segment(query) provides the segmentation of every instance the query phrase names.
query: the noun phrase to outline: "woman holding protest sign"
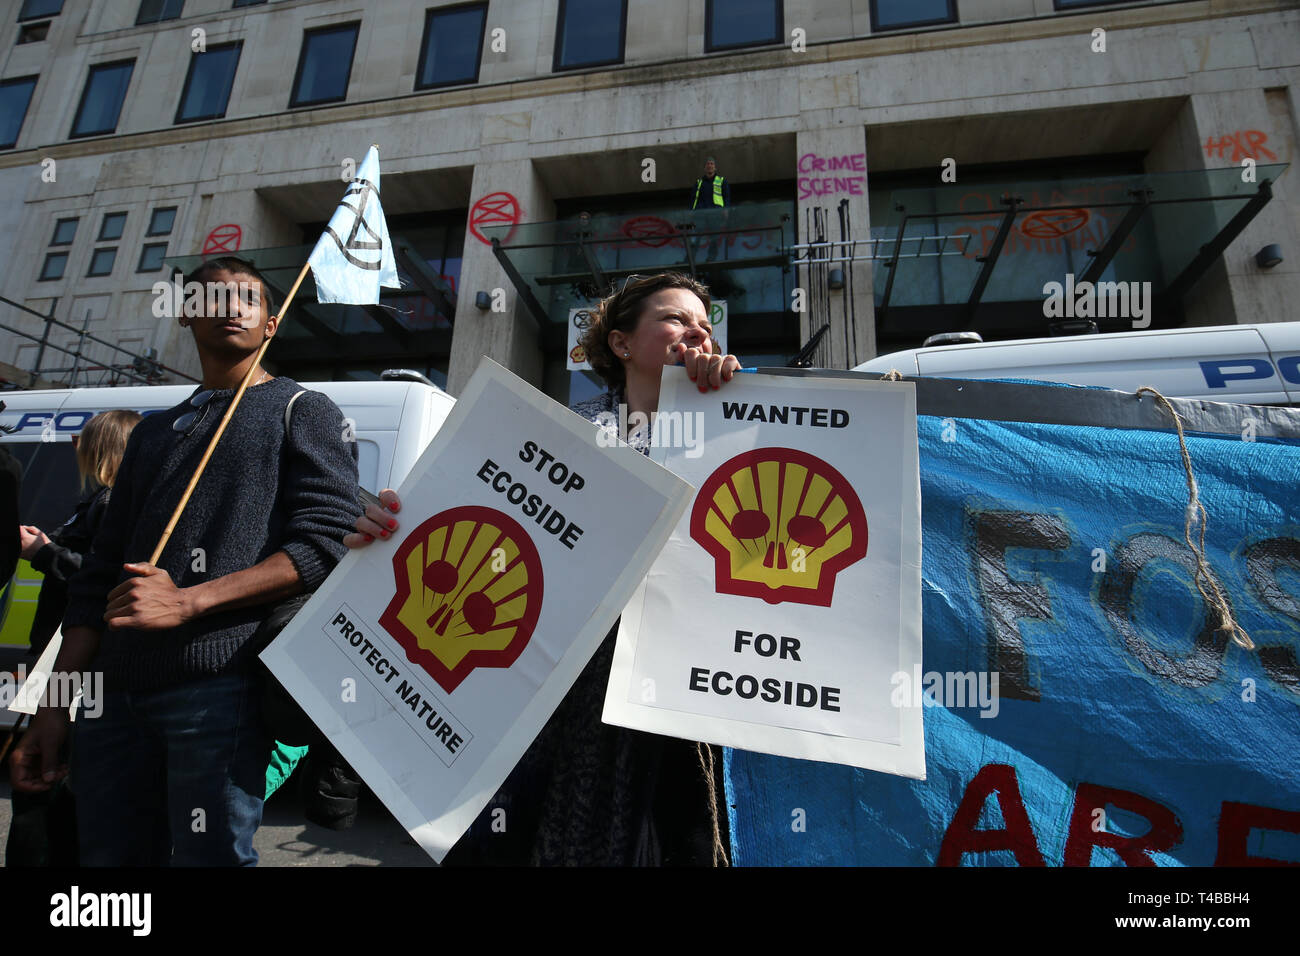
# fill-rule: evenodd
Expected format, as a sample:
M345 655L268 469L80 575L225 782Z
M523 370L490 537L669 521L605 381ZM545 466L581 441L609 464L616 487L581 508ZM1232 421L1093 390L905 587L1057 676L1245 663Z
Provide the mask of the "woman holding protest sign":
M608 725L600 722L617 633L617 623L503 786L445 860L446 864L616 865L710 865L724 858L727 828L721 781L721 761L716 748ZM582 342L592 366L610 387L601 396L573 405L573 410L648 453L664 366L682 365L701 391L721 388L741 366L735 356L716 354L708 320L710 297L703 284L676 272L643 277L630 275L620 290L600 303ZM371 505L344 542L353 548L395 533L400 502L394 491L384 490L379 506Z
M735 356L717 354L708 317L711 298L704 286L689 277L674 272L645 277L629 276L621 291L603 301L595 311L581 343L592 367L610 387L600 396L574 405L572 410L597 423L619 422L620 437L646 452L651 434L650 422L658 410L662 369L669 365L684 365L701 392L720 388L741 366Z

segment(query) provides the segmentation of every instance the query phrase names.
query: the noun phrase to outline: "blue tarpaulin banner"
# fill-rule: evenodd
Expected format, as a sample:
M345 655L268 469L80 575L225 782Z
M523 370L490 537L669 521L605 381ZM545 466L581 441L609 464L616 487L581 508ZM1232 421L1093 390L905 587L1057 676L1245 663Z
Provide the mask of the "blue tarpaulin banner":
M1195 558L1183 540L1188 488L1176 434L1169 427L1110 427L1104 416L1094 424L1055 424L919 415L923 545L923 665L916 673L893 675L896 706L924 706L927 780L917 781L841 766L729 750L726 763L733 859L735 865L1237 865L1300 861L1300 439L1255 433L1260 410L1236 405L1218 434L1189 431L1187 445L1207 515L1204 550L1209 567L1256 648L1245 651L1219 630L1194 582ZM1039 396L1076 390L1006 386L1030 410Z

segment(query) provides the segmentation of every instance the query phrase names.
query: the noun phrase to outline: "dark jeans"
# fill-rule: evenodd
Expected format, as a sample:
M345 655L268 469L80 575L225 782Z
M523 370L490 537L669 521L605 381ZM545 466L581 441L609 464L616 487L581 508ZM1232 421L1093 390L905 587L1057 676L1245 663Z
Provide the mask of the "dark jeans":
M237 674L196 680L174 687L146 692L104 692L103 713L96 719L77 719L73 768L81 865L86 866L254 866L258 859L251 840L261 820L270 741L260 722L257 679L253 675Z

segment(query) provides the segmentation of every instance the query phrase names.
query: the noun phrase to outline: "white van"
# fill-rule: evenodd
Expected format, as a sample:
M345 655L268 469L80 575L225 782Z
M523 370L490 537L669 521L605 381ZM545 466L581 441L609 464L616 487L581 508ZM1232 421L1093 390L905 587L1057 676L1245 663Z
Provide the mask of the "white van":
M18 459L23 469L19 508L20 522L49 530L59 526L71 515L80 496L77 468L71 439L97 413L114 409L131 409L147 414L172 408L193 393L194 385L0 392L5 405L0 424L13 431L0 435L0 442ZM358 443L360 485L371 492L397 486L406 476L449 414L455 399L437 387L414 381L300 383L306 388L326 393L352 422ZM8 666L29 647L28 639L42 577L26 560L20 560L16 573L0 595L0 667Z
M883 374L896 367L903 375L966 379L1024 379L1089 386L1101 386L1132 392L1144 385L1153 386L1166 396L1248 404L1300 405L1300 321L1268 324L1206 327L933 346L882 355L858 366L853 370Z

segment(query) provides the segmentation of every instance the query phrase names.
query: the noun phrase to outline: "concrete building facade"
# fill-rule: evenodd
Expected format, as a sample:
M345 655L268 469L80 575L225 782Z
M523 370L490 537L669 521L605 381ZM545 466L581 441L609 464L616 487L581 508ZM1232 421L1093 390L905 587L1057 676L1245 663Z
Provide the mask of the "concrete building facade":
M0 114L14 141L0 156L5 268L0 295L32 311L0 304L0 355L14 384L39 367L42 384L68 383L70 362L110 377L134 354L150 354L173 382L198 373L191 346L174 321L155 315L155 284L202 256L236 251L290 276L302 262L370 143L381 148L383 204L394 236L407 242L413 291L377 312L315 305L272 351L276 366L302 380L374 376L382 366L416 367L456 394L484 353L565 402L595 390L581 374L566 372L568 306L600 289L555 277L586 270L563 232L584 210L609 227L592 250L611 283L638 266L683 262L704 243L676 234L706 154L729 180L734 204L719 271L701 274L728 292L731 349L748 363L783 364L823 325L830 326L812 360L840 369L962 323L993 336L1047 334L1040 286L1103 259L1108 277L1152 281L1167 292L1155 324L1291 321L1300 295L1300 197L1286 168L1295 155L1300 54L1300 3L1236 0L1091 4L1048 0L956 0L910 5L878 0L497 0L477 4L284 0L239 5L228 0L8 0L0 5ZM1257 252L1276 244L1282 261L1263 265Z

